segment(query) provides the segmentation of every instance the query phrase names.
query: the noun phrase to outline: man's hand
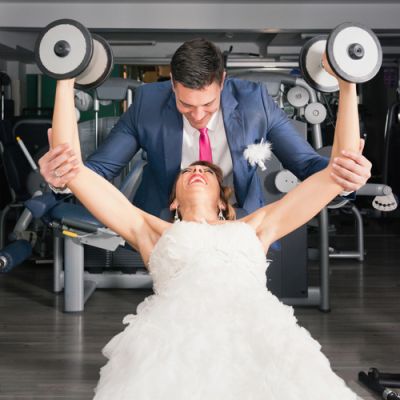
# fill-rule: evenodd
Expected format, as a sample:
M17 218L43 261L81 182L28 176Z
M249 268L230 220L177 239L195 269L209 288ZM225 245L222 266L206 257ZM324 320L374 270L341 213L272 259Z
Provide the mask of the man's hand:
M356 191L362 187L368 180L371 176L371 169L372 165L370 161L363 156L362 153L365 144L364 139L361 139L359 153L342 151L342 157L336 157L333 161L332 168L333 166L333 178L337 183L343 187L345 191L351 192Z
M68 182L76 176L79 170L79 163L71 147L67 144L63 144L59 145L54 148L51 147L51 139L52 131L50 127L48 134L50 150L43 156L39 160L40 172L46 182L56 188L65 189Z

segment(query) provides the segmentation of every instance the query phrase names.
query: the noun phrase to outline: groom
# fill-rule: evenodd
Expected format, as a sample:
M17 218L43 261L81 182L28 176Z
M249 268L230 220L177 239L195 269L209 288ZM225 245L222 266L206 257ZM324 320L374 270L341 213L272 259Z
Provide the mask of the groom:
M247 162L243 155L244 150L251 144L267 140L272 143L272 150L284 166L302 180L325 167L328 160L318 155L308 143L298 135L291 122L268 94L265 85L238 79L226 77L221 51L212 43L203 39L194 39L181 45L171 59L171 81L143 85L136 90L134 102L95 153L88 158L86 165L107 179L117 176L140 148L145 151L148 163L144 170L142 180L133 201L136 206L157 216L168 205L168 199L175 178L181 168L200 158L211 160L222 168L226 184L233 184L236 204L250 213L264 204L263 189L255 168ZM370 176L371 163L360 154L351 154L337 160L335 179L345 190L354 191L364 185ZM39 162L40 170L46 181L56 188L62 188L74 175L73 164L68 161L68 150L62 145L50 150Z

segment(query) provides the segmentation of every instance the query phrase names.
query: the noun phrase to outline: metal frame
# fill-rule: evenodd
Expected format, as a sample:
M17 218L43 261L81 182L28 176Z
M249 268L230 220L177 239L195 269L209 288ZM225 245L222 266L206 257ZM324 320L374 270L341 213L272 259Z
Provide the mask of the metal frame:
M99 240L105 245L105 240L110 239L113 235L106 238L101 239L102 231L85 237L85 244L80 238L62 237L56 229L54 232L54 258L53 269L54 275L53 288L54 292L59 293L64 289L64 312L82 312L87 301L97 288L122 288L126 289L137 288L152 288L152 279L150 275L138 273L129 275L121 273L101 273L93 274L84 271L84 244L93 245L99 246ZM114 242L110 249L114 249L124 242L119 236L114 233Z

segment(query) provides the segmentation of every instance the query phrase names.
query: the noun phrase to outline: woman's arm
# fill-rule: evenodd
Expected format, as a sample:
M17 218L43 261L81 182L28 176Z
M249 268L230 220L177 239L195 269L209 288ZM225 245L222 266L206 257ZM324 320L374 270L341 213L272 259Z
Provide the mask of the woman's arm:
M124 195L110 183L82 164L81 154L74 105L74 80L57 81L57 85L53 121L52 145L54 146L65 143L69 144L77 155L79 166L79 173L68 184L69 188L93 215L108 227L118 233L140 252L146 264L153 247L159 237L169 224L134 207Z
M342 151L350 151L357 152L360 144L359 125L356 88L355 84L339 80L339 104L331 159L327 167L321 171L316 173L307 179L280 200L256 211L243 219L254 227L266 251L271 243L289 233L305 223L314 216L335 197L342 192L343 188L332 179L332 167L336 157L340 155Z

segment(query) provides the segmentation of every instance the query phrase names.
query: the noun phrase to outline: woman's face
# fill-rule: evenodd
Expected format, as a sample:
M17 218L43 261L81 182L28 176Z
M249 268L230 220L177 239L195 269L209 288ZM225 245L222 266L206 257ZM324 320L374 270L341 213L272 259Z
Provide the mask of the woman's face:
M182 170L178 179L176 187L176 197L179 203L182 204L190 198L198 199L199 198L204 199L204 201L210 201L214 204L218 205L220 194L220 186L215 172L210 167L199 165L192 165Z

